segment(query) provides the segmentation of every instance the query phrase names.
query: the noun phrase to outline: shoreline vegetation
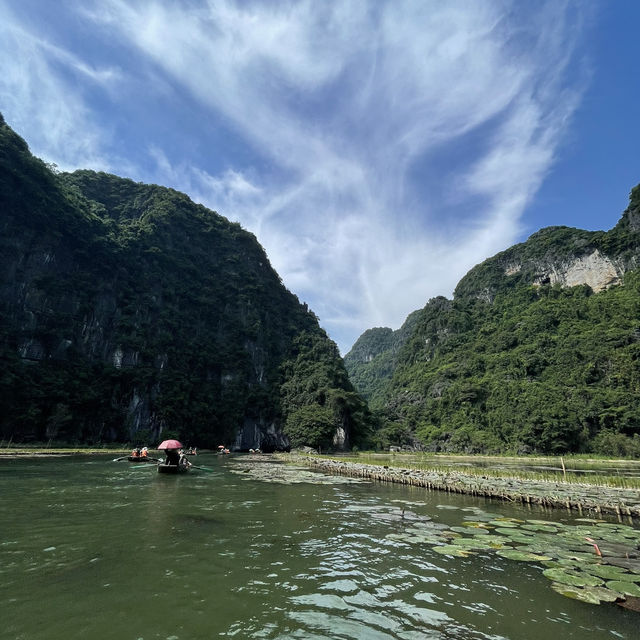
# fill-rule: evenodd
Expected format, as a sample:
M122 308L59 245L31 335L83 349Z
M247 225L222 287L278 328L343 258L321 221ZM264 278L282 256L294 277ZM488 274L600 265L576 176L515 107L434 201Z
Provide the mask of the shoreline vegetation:
M419 469L413 464L389 457L372 464L368 455L366 464L353 459L312 455L293 454L277 455L280 459L307 465L324 472L368 479L374 481L395 483L428 489L502 500L532 506L538 506L575 511L577 515L590 514L617 516L619 520L626 517L637 521L640 517L640 478L617 478L613 476L603 476L575 479L543 479L544 474L529 474L515 470L511 471L488 468L466 468L462 471L437 465L437 458L433 459L431 469L424 464ZM607 478L621 482L617 486L603 483ZM615 464L623 461L592 461L604 464ZM473 456L460 456L461 459L471 460Z

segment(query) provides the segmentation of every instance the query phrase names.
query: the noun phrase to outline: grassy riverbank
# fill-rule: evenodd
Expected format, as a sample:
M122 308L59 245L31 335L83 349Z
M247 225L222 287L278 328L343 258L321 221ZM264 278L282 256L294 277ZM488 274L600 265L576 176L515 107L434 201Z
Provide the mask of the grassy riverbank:
M352 455L333 458L346 462L388 466L388 467L442 473L460 471L472 476L500 478L510 478L518 480L570 483L629 489L640 489L640 460L598 458L582 456L555 457L547 456L524 457L506 456L450 455L410 453L360 453Z
M371 456L337 457L292 454L281 458L308 465L326 472L364 478L382 482L390 482L436 490L504 500L548 507L558 507L576 511L580 514L587 512L599 514L606 513L640 519L640 495L638 478L609 478L610 484L605 484L603 477L591 477L568 480L568 474L561 473L559 478L551 479L548 474L531 473L514 470L505 471L491 467L465 467L463 471L453 466L444 466L437 462L427 465L424 460L417 462L410 457L388 455L371 461ZM478 460L474 457L461 456L456 459ZM627 486L620 486L622 479Z

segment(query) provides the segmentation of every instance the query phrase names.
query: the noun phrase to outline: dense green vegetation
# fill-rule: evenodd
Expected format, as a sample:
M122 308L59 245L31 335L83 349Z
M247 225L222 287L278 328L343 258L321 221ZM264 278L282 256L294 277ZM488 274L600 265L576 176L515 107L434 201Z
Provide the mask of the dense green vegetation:
M344 359L351 380L358 390L367 401L371 409L379 411L383 406L381 391L389 380L397 364L398 353L411 334L420 315L419 310L409 315L399 330L393 331L389 328L375 328L365 331L358 339Z
M458 285L453 301L442 298L431 300L413 321L413 329L393 347L370 345L370 359L362 358L372 334L364 334L345 360L355 385L366 395L380 422L375 438L378 446L405 445L437 451L547 453L591 451L607 455L640 457L640 273L637 269L640 189L632 191L631 204L620 223L610 232L589 232L559 227L542 230L526 241L475 267ZM586 285L571 287L532 283L551 265L597 251L627 266L624 282L596 294ZM507 276L506 266L518 263L519 269Z
M3 256L0 279L0 437L17 441L58 441L91 443L134 440L139 442L172 435L205 447L239 438L240 447L287 448L286 425L295 444L327 444L339 430L345 429L345 445L364 433L364 405L351 386L339 354L312 313L285 288L253 235L174 190L89 171L58 175L30 153L25 143L0 118L0 247ZM322 419L321 438L316 423L306 419L315 411ZM308 370L313 377L312 390L303 378ZM292 415L306 418L298 424Z

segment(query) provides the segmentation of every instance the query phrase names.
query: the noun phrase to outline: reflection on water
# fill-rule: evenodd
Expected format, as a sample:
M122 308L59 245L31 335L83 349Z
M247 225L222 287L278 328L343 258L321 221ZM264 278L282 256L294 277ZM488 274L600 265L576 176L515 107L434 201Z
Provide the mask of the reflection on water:
M214 470L175 476L158 475L153 467L138 469L103 458L70 458L62 460L0 460L4 480L0 500L3 516L0 528L0 606L3 613L3 637L21 639L115 638L188 640L221 637L283 639L426 639L449 640L559 638L633 638L639 616L611 605L593 606L569 600L553 592L540 567L481 553L467 558L453 558L433 553L431 546L407 545L386 538L426 515L450 525L462 522L465 507L483 507L514 517L547 518L545 512L407 487L367 484L273 484L229 473L234 458L201 457L197 461ZM394 514L403 507L416 516L399 520Z

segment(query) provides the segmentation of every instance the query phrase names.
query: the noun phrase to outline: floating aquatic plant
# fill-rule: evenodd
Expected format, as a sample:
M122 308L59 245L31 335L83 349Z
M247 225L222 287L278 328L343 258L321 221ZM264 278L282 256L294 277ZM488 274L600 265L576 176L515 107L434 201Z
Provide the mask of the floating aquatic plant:
M422 539L414 527L399 533L388 534L390 539L412 543L428 542L436 553L456 557L466 557L479 552L493 551L502 558L516 561L540 563L545 567L543 575L552 581L552 589L565 596L592 604L622 600L628 597L640 597L640 558L632 557L640 553L637 548L640 537L640 531L624 524L607 523L593 519L580 519L576 525L534 519L522 520L494 515L487 519L476 507L472 520L443 529L434 529ZM605 552L597 556L594 545ZM428 522L432 526L440 523Z

